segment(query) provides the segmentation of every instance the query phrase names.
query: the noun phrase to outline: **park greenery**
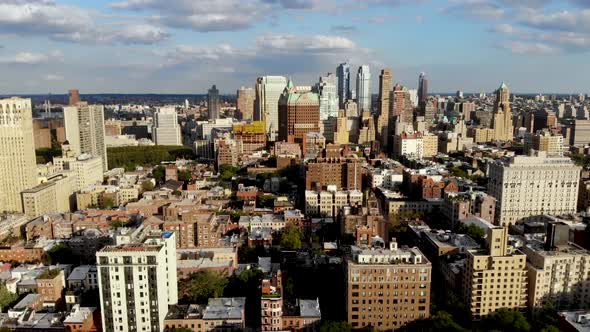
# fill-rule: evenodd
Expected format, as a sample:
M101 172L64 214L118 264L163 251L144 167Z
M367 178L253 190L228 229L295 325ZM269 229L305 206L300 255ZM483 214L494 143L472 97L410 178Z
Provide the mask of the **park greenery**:
M226 287L229 281L223 276L217 273L208 271L200 271L192 274L187 278L181 279L178 284L178 287L182 302L189 303L206 304L209 298L215 298L223 296Z
M157 165L164 161L174 161L178 159L195 159L195 156L191 148L186 146L169 146L155 145L153 146L140 146L118 147L113 147L107 148L107 155L109 166L109 168L115 168L122 167L128 170L134 170L136 166L152 166Z

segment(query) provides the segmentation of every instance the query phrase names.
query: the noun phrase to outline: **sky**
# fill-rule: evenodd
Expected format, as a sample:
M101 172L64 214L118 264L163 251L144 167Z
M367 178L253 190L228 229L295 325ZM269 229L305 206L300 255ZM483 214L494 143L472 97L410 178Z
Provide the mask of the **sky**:
M426 72L431 92L490 92L504 80L515 93L590 93L590 0L231 0L0 0L0 94L28 94L65 93L68 89L77 88L83 93L204 93L214 83L222 93L232 94L241 86L253 86L257 76L282 75L291 77L296 85L314 85L320 75L334 71L340 62L348 61L356 72L357 65L368 64L372 73L371 92L377 94L379 71L385 67L393 69L394 82L416 89L419 72Z

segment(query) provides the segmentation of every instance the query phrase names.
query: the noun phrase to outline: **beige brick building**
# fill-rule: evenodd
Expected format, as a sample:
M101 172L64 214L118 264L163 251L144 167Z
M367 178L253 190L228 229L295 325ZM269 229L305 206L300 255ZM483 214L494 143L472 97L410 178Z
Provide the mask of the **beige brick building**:
M521 310L527 307L527 278L526 255L519 251L512 252L508 250L508 228L487 224L487 248L482 250L467 250L467 260L463 272L463 298L474 319L479 319L502 308L513 310Z

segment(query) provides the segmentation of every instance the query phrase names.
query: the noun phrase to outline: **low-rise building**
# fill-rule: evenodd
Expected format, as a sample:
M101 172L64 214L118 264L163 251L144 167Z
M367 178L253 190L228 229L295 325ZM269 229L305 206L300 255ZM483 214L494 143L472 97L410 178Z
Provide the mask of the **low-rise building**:
M215 298L209 299L207 306L195 304L185 305L175 305L170 307L164 321L164 331L171 331L177 328L188 328L195 332L224 331L242 331L245 327L245 305L246 299L242 297L234 298Z

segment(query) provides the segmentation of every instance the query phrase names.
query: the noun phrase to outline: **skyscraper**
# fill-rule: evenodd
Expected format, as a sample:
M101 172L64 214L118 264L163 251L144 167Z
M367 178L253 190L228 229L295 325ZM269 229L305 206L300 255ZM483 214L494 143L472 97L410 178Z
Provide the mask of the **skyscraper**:
M307 90L298 90L290 81L279 101L280 120L279 135L280 140L288 141L291 137L295 142L303 144L307 133L312 132L319 132L319 116L320 100L318 94Z
M387 68L382 70L379 79L379 109L378 126L377 130L381 141L382 148L386 148L388 144L389 136L389 124L390 116L389 118L390 104L391 100L390 100L392 85L392 74L391 69Z
M351 99L350 78L350 65L346 62L340 64L337 68L338 89L339 107L341 109L343 109L345 104L348 99Z
M357 93L358 106L361 111L371 111L371 105L370 82L371 76L369 66L367 65L363 65L358 68L356 89Z
M325 120L331 117L337 117L339 108L337 85L336 77L333 73L329 73L325 76L321 76L319 82L317 86L317 90L320 96L320 119Z
M496 92L496 97L494 107L493 127L494 135L494 140L499 141L513 141L513 130L512 113L510 103L510 93L506 84L503 82Z
M21 191L32 187L37 184L36 160L35 154L33 128L31 99L14 98L0 99L0 168L2 171L2 176L0 176L0 211L23 212L21 195Z
M237 108L239 112L240 116L242 120L253 120L254 115L255 95L255 90L252 88L241 87L241 88L237 90Z
M81 101L80 99L79 90L75 89L71 89L68 93L69 93L69 105L72 106L76 104Z
M103 168L105 172L108 168L108 164L105 141L104 109L104 105L90 105L86 102L79 102L72 106L63 107L64 121L66 138L73 152L77 155L84 154L88 154L102 158Z
M168 312L168 306L176 304L178 299L177 286L176 245L175 234L171 232L164 232L158 235L149 233L144 243L132 243L106 247L97 252L99 290L103 330L108 331L164 331L164 320Z
M428 81L424 72L421 72L419 75L418 96L418 103L420 104L426 101L426 100L428 96Z
M208 108L209 120L214 120L219 118L220 116L220 105L219 92L215 85L213 85L208 91L207 101L208 103Z
M174 107L161 107L154 115L154 123L152 131L153 138L155 145L182 145L180 126L179 127L176 111Z
M275 141L278 135L279 127L279 100L283 92L287 86L287 78L280 76L265 76L257 78L256 89L256 105L255 109L254 120L259 121L265 121L266 125L266 131L269 136L269 141Z

